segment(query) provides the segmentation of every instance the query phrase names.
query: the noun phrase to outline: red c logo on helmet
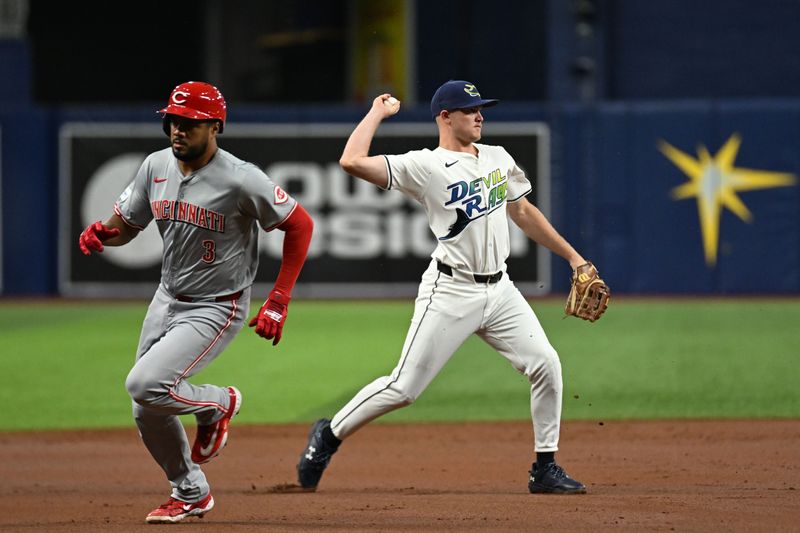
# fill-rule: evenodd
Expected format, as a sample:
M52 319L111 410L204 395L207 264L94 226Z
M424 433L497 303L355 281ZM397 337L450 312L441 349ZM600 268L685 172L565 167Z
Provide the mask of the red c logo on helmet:
M188 92L180 91L175 91L172 95L172 101L176 104L181 105L185 103L190 95Z

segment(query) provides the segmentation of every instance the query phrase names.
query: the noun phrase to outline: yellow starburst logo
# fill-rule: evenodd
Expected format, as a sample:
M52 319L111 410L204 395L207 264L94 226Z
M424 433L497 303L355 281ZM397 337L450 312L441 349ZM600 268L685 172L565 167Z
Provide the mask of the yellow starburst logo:
M749 223L753 220L753 216L736 192L794 185L797 178L791 173L777 172L733 167L741 142L741 137L734 132L713 158L703 144L698 147L696 159L661 139L658 144L659 150L677 167L690 178L690 181L674 188L671 193L674 199L679 200L696 197L697 201L706 265L713 266L717 263L720 217L723 206L742 220Z

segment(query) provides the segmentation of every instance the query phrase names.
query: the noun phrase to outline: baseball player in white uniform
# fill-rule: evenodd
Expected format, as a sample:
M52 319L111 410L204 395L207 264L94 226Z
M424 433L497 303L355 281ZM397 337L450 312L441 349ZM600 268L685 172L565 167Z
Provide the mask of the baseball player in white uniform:
M188 82L177 86L171 93L168 106L162 109L164 131L170 138L172 147L150 154L114 206L114 214L104 223L95 221L80 235L79 244L84 254L103 251L103 245L120 246L130 241L154 219L164 242L161 279L144 320L135 363L125 383L133 402L133 414L145 446L165 473L173 489L170 499L145 517L148 523L178 522L189 516L202 516L215 504L206 478L199 465L213 459L227 443L229 422L239 411L243 397L237 388L190 384L187 380L214 361L242 328L249 309L252 284L257 270L259 226L264 231L278 229L285 232L281 268L270 296L249 325L261 336L279 343L293 287L304 264L314 223L303 208L258 168L217 147L217 134L224 130L227 104L217 88L202 82ZM197 423L196 439L191 449L179 415L195 415Z
M567 260L574 269L587 262L525 197L533 189L527 177L503 147L480 144L483 109L498 103L497 99L483 99L475 86L465 81L451 80L440 86L431 100L431 110L439 131L439 145L435 150L422 149L400 155L368 156L371 141L381 122L399 111L400 103L387 93L376 97L368 113L352 132L339 161L345 172L385 189L402 191L423 205L438 243L420 284L413 315L399 361L391 374L369 383L329 420L323 418L314 424L297 467L300 486L308 490L315 490L327 465L341 443L365 424L388 412L411 404L426 388L458 348L474 332L510 362L515 369L527 377L531 385L531 402L536 458L531 468L528 486L531 493L585 493L585 486L567 475L554 459L558 448L562 398L562 379L560 362L533 310L507 275L505 261L509 254L508 216L528 237Z

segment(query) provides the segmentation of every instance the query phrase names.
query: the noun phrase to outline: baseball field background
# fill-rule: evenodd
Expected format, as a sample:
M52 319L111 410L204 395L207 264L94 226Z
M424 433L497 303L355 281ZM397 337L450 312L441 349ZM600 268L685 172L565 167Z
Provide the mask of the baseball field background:
M608 420L678 418L795 418L800 416L800 374L798 370L800 301L792 298L701 299L616 297L606 315L595 324L564 317L560 297L530 300L562 360L565 385L564 420ZM0 370L0 401L15 408L3 410L0 430L133 427L124 380L132 364L147 301L116 302L44 300L21 300L0 302L0 336L4 341ZM237 423L251 424L309 422L321 416L331 416L366 383L390 372L397 362L413 308L413 301L293 301L282 341L276 348L245 328L216 361L190 381L240 387L246 399ZM474 335L458 352L416 403L378 421L481 421L529 419L528 387L522 375Z
M223 455L203 467L218 504L210 515L186 526L205 531L405 531L795 531L800 515L796 503L800 405L797 368L800 303L797 298L616 298L601 320L592 324L563 316L562 296L530 300L563 362L565 389L559 461L589 488L586 496L552 497L527 494L527 471L533 457L528 385L506 362L475 337L467 341L415 404L368 424L342 446L316 493L290 491L296 479L295 466L311 421L335 413L362 385L394 368L412 312L412 301L292 301L282 343L275 347L245 329L227 350L192 381L238 385L245 398ZM143 531L145 514L161 501L170 488L137 436L123 382L130 367L147 301L43 300L6 300L0 303L0 399L6 407L0 420L0 530L62 532ZM194 436L193 417L183 417L190 440Z

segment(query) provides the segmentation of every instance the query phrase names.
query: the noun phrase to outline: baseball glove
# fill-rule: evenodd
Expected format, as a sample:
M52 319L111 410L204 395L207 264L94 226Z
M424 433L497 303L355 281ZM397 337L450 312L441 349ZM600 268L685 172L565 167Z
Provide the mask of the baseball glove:
M597 321L607 308L610 297L610 289L600 277L598 271L590 261L578 267L573 273L570 290L565 307L565 313L591 322Z

